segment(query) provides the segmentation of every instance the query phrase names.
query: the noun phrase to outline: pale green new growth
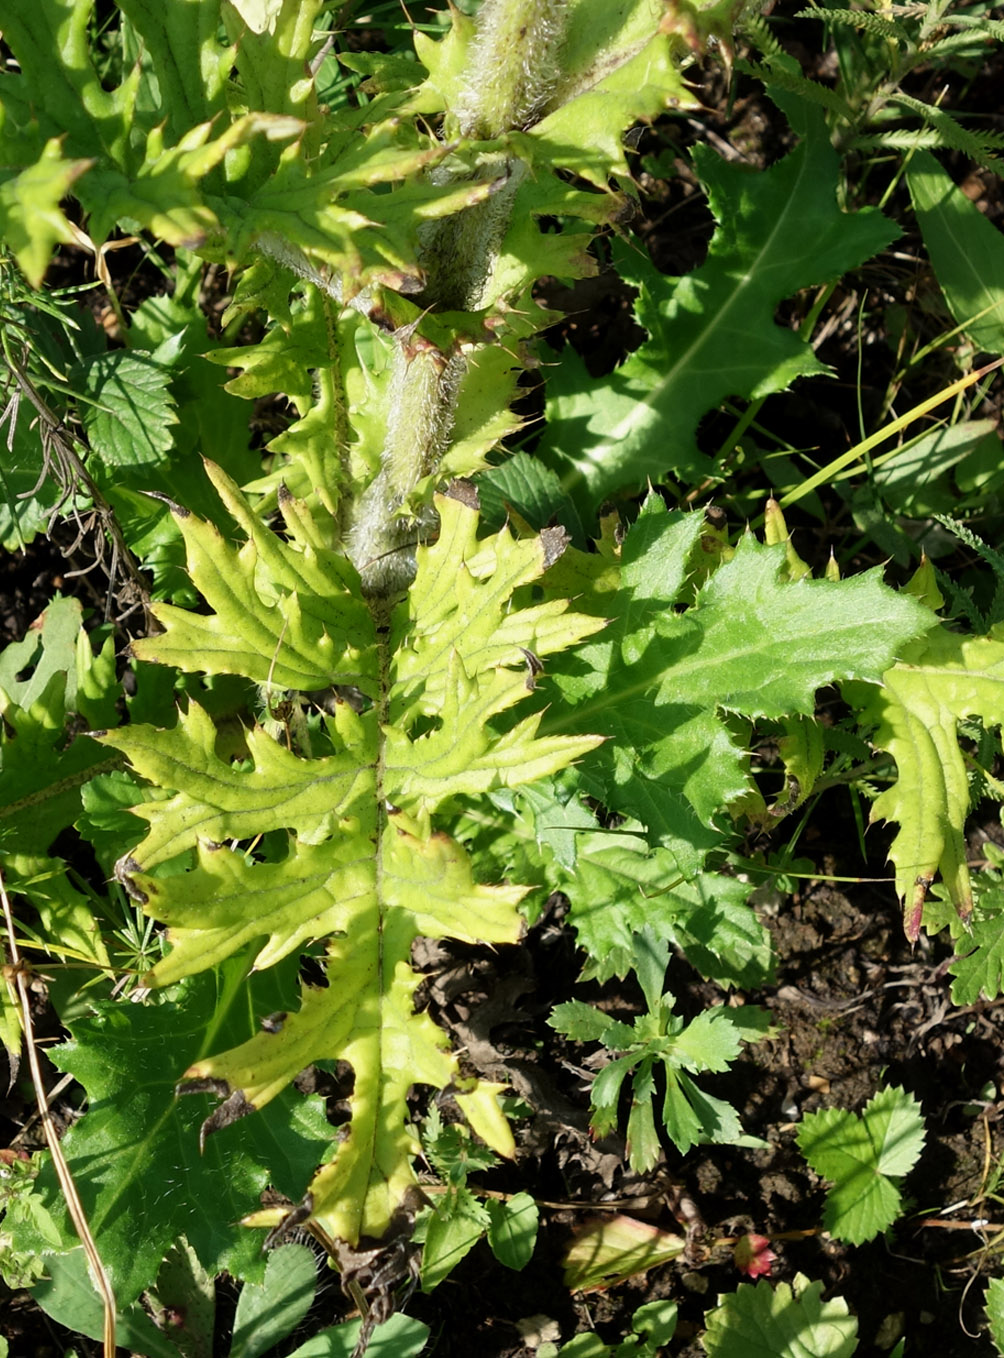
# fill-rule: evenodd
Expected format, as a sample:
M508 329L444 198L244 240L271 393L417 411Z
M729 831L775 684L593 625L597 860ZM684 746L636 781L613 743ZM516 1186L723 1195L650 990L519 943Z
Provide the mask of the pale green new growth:
M992 1338L998 1354L1004 1354L1004 1280L997 1278L993 1278L988 1281L986 1296L986 1309Z
M797 1274L792 1285L781 1283L774 1287L762 1278L756 1285L742 1284L734 1294L719 1297L719 1306L707 1315L707 1332L701 1339L709 1358L848 1358L857 1351L857 1319L849 1314L846 1302L840 1297L824 1302L822 1298L823 1284Z
M863 716L875 722L874 745L889 752L896 761L898 779L873 803L872 818L898 822L899 828L889 853L896 867L897 890L905 904L905 926L911 939L918 936L925 897L938 871L955 907L964 919L972 913L973 900L963 832L971 801L965 758L959 746L959 724L964 718L976 716L989 728L1004 723L1004 631L998 626L985 637L968 637L939 626L904 651L902 661L885 673L882 687L873 690Z
M656 1067L660 1067L665 1087L660 1115L668 1137L683 1155L695 1144L716 1143L735 1144L745 1141L737 1114L729 1104L704 1092L692 1077L705 1071L722 1072L738 1055L744 1042L755 1043L769 1035L769 1013L751 1006L734 1009L719 1007L707 1010L689 1023L674 1013L674 996L661 993L669 946L648 929L634 938L634 962L649 1009L630 1025L578 1000L557 1005L549 1022L557 1030L581 1042L601 1041L614 1055L600 1070L591 1088L592 1134L602 1138L617 1126L620 1096L625 1080L631 1076L632 1100L626 1131L631 1168L640 1174L652 1169L660 1157L661 1149L653 1112Z

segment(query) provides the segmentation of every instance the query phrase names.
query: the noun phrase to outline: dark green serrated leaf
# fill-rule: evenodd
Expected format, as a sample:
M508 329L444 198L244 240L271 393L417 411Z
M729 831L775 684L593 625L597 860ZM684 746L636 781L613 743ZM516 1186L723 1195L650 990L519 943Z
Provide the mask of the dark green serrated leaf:
M149 356L120 349L96 356L76 374L87 402L82 404L82 417L93 450L107 467L137 468L165 462L172 445L172 427L177 421L175 402L170 390L170 371Z
M910 1171L921 1153L926 1133L918 1102L903 1089L892 1087L880 1091L869 1101L860 1117L844 1109L829 1109L805 1116L798 1130L798 1145L813 1169L835 1185L827 1194L823 1226L833 1235L856 1245L870 1239L891 1226L902 1208L898 1182Z
M593 382L583 364L566 355L549 385L548 431L538 452L585 514L615 489L670 475L689 485L709 472L710 461L696 449L695 432L701 417L728 397L756 398L785 389L799 375L826 372L808 345L791 331L774 323L776 305L799 289L837 277L883 248L898 234L895 226L873 209L850 215L837 208L839 160L831 145L822 110L794 101L785 108L802 139L794 151L764 172L751 173L746 166L723 161L701 143L694 148L696 167L718 225L704 265L680 280L663 277L645 260L620 249L616 263L626 279L640 289L638 315L650 338L603 385Z
M701 516L669 513L655 496L623 543L621 591L611 602L612 624L553 676L568 705L545 720L547 730L590 730L610 737L590 762L591 776L601 780L605 806L642 822L652 843L671 851L679 876L693 877L710 847L721 842L721 812L752 789L745 754L723 720L725 712L768 718L813 713L818 687L856 677L877 684L906 641L931 627L933 616L918 603L886 588L875 571L840 582L787 579L785 545L761 546L750 533L741 538L732 558L711 575L687 610L676 611L690 555L703 523Z
M244 961L238 959L178 986L172 1006L98 1003L93 1017L69 1023L74 1040L51 1053L58 1066L76 1077L88 1091L89 1113L66 1135L62 1147L78 1183L85 1211L122 1307L149 1285L170 1245L184 1234L207 1270L259 1281L265 1268L258 1234L239 1226L241 1217L259 1208L261 1192L269 1183L289 1196L298 1195L331 1138L320 1101L285 1093L268 1109L215 1135L199 1154L199 1130L206 1113L204 1097L176 1098L175 1085L189 1064L207 1050L251 1035L254 1012L261 1016L288 1006L296 964L251 977L250 1012ZM68 1244L73 1231L58 1204L59 1190L49 1167L40 1174L39 1185Z

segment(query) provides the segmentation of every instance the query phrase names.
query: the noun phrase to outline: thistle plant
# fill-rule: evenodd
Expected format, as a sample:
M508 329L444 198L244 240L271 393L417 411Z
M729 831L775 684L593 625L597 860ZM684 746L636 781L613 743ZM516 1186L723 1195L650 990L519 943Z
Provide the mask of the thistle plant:
M109 635L88 634L74 601L57 600L38 634L0 656L4 804L0 828L8 890L38 913L37 945L110 974L110 902L67 872L55 841L70 830L163 934L141 1006L87 992L52 1059L84 1086L91 1107L62 1143L124 1313L173 1257L263 1285L262 1233L304 1227L326 1244L349 1282L366 1239L409 1240L420 1201L417 1097L439 1148L482 1140L501 1158L517 1152L498 1070L474 1070L417 1002L416 939L515 945L538 910L537 888L565 890L589 977L640 976L647 1012L628 1025L568 1002L553 1026L622 1053L593 1090L596 1129L615 1129L621 1089L634 1088L632 1160L646 1170L672 1145L746 1141L736 1112L690 1077L725 1070L768 1026L754 1008L685 1016L663 989L670 944L722 988L763 986L772 976L772 948L735 861L736 827L769 827L806 801L835 751L814 715L819 687L844 684L858 724L901 761L899 711L923 666L952 651L955 678L937 725L951 746L964 702L954 687L976 651L950 645L928 600L886 586L879 571L812 578L774 505L765 537L729 534L690 507L690 487L725 477L695 438L699 419L729 397L754 400L824 371L808 340L774 321L781 300L859 266L897 232L878 209L841 210L838 161L818 106L774 88L798 143L770 169L752 174L699 149L694 160L718 224L704 265L686 280L666 280L623 243L636 195L624 139L630 128L698 103L686 77L696 55L731 48L737 6L624 0L484 0L473 17L453 6L394 53L344 51L324 0L119 0L102 28L89 0L0 3L0 28L13 60L0 81L0 234L29 287L40 288L55 245L82 244L103 261L117 231L163 253L174 291L120 311L120 349L88 329L49 335L44 360L17 368L17 392L64 409L89 479L70 488L113 517L150 587L150 626L129 641L125 690ZM557 366L539 336L555 322L539 282L584 278L607 252L635 287L647 340L602 388L572 353ZM427 1279L445 1276L461 1204L467 1249L486 1231L499 1259L521 1267L532 1248L532 1204L482 1207L464 1171L424 1221ZM43 1169L12 1224L12 1254L57 1259L51 1277L83 1275L49 1170ZM750 769L754 723L777 734L789 789L769 808ZM347 1072L346 1115L336 1130L294 1082L310 1066ZM535 448L509 456L524 432L517 397L544 370L547 426ZM964 895L957 826L923 860ZM252 400L289 414L262 452L246 438ZM10 424L20 483L47 467L24 425ZM5 542L41 531L51 499L5 527ZM227 276L226 309L208 326L199 291ZM909 896L916 848L896 850L899 894ZM656 1070L668 1076L660 1130L651 1101ZM911 823L921 822L888 791L878 809ZM993 686L979 700L984 722L1000 719ZM623 521L600 506L626 489ZM16 1046L18 1013L8 1009L2 1036ZM442 1135L441 1108L468 1128Z

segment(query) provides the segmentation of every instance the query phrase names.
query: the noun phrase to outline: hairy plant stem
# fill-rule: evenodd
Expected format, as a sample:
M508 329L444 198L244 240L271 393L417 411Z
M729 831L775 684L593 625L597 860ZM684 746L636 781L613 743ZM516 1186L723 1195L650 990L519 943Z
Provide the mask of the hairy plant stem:
M444 352L415 342L413 325L396 331L386 439L378 474L357 499L347 540L348 553L359 571L365 595L387 599L408 586L415 573L414 547L434 525L430 510L409 511L408 499L420 481L434 474L450 444L456 406L469 362L464 351ZM454 120L461 137L492 142L514 128L531 124L545 108L557 82L567 0L485 0L470 48L463 90ZM432 172L444 182L466 179L493 185L489 197L429 227L422 242L422 263L427 279L423 297L430 309L476 311L490 303L490 284L526 166L504 149L485 148L472 165L440 167Z

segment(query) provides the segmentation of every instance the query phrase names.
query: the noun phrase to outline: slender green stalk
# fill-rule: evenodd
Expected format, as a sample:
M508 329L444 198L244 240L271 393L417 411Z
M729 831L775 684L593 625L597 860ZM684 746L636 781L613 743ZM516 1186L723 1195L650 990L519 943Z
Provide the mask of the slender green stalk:
M416 346L412 325L396 331L387 433L379 473L357 500L348 537L349 552L369 597L387 597L406 587L414 576L414 548L430 528L430 515L410 516L406 511L407 498L421 479L435 472L450 444L457 398L470 359L463 353L444 354L433 348ZM545 109L557 83L567 0L487 0L479 15L455 121L463 138L492 142L535 121ZM444 166L433 172L443 183L463 178L491 184L492 192L480 202L431 226L425 234L421 259L427 280L423 298L431 309L476 311L482 307L511 215L517 190L526 172L526 165L503 148L488 147L469 164Z

